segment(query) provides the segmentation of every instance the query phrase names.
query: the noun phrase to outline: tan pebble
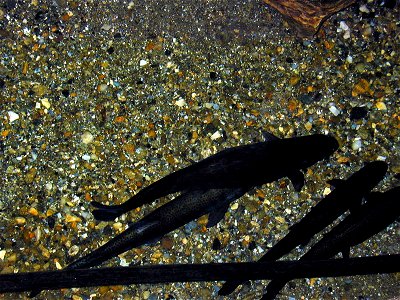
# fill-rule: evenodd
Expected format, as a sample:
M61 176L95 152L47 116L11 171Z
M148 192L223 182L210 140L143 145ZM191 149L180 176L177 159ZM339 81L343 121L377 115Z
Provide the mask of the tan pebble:
M382 102L380 101L376 103L376 108L377 106L378 110L387 110L387 108L384 102Z
M82 143L86 144L90 144L93 140L94 138L92 134L89 132L87 131L85 132L81 135L81 139Z
M305 127L307 131L310 131L312 128L312 123L308 122L303 126Z
M154 260L158 260L162 255L163 254L159 251L156 251L156 252L152 254L152 259Z
M144 291L143 294L143 299L148 299L150 295L150 292L148 291Z
M72 298L72 300L82 300L83 298L77 295L73 295Z
M186 245L188 242L189 241L185 238L182 239L182 244Z
M238 203L236 202L231 205L231 209L234 210L238 209Z
M283 217L277 216L275 219L280 223L282 224L285 223L285 219Z
M65 218L65 220L67 223L76 222L81 222L81 219L78 217L73 215L67 214Z
M201 216L199 219L198 217L197 224L202 225L206 225L208 222L208 216L206 215Z
M42 256L46 258L47 259L51 258L50 257L50 253L49 250L43 247L41 250L43 251L41 252Z
M69 248L68 253L71 256L76 256L74 255L78 254L79 250L79 247L76 245L73 245L73 246Z
M38 212L36 208L32 207L28 210L29 214L30 214L34 216L38 216Z
M121 222L117 222L112 225L112 226L114 230L119 231L122 229L122 224Z
M23 217L16 217L15 220L16 224L20 225L24 225L26 223L26 219Z
M15 263L17 260L17 255L15 253L11 253L7 258L7 262L11 263Z
M173 241L172 239L168 237L164 237L163 239L162 237L161 244L162 248L167 249L172 249L173 245Z

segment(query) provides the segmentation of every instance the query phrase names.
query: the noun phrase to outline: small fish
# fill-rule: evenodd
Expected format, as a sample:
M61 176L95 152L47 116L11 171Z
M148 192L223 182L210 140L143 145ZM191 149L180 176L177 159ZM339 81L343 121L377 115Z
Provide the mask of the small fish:
M266 141L258 143L229 148L198 162L170 174L144 188L138 193L122 204L109 206L96 202L91 203L96 209L92 212L95 219L109 221L133 209L172 193L196 190L235 188L243 186L258 186L285 177L289 177L298 192L304 184L304 176L300 170L308 168L317 162L330 156L338 147L338 143L334 137L319 134L283 139L279 139L271 134L265 133Z
M206 191L200 190L186 192L153 211L105 244L88 254L71 263L65 269L77 269L94 267L101 264L109 259L133 248L141 246L159 239L164 235L203 215L208 214L208 222L207 227L211 227L217 224L224 216L231 202L239 198L248 191L252 187L239 187L241 188L211 189ZM30 297L36 296L40 291L31 291Z
M342 214L349 209L352 211L361 205L363 199L384 177L388 168L386 163L381 161L376 161L367 164L357 172L352 175L346 180L336 179L329 181L330 184L336 186L334 190L311 209L309 213L305 216L297 223L290 228L290 232L265 254L259 261L273 261L278 259L290 252L299 245L306 245L312 237L330 224ZM218 293L220 295L227 295L233 292L243 282L235 281L227 281L221 288Z
M344 257L349 257L350 247L357 245L383 230L397 219L400 215L400 187L396 187L384 193L371 193L366 204L364 204L358 209L354 211L328 233L319 241L304 255L299 259L304 261L315 259L328 259L341 252ZM267 287L267 293L262 298L263 300L274 299L279 292L291 278L289 273L289 275L280 279L272 280Z

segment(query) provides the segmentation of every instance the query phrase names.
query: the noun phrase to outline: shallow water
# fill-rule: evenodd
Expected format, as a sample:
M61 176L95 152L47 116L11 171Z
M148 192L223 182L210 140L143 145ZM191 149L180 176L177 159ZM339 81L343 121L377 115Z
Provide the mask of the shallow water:
M226 148L263 140L261 131L269 131L280 137L318 133L333 134L341 143L340 149L328 160L314 165L306 174L306 186L297 194L287 179L260 187L234 203L223 221L215 228L204 230L206 219L202 218L170 234L159 243L132 250L109 262L110 266L144 263L230 262L255 260L288 231L288 227L300 219L330 188L326 181L333 178L346 178L368 161L379 159L389 163L389 173L377 189L382 191L400 184L394 175L400 173L399 133L400 129L399 82L400 40L399 5L393 9L362 2L335 15L327 22L318 39L300 41L277 13L263 4L255 1L153 1L148 3L111 1L89 1L85 5L72 1L26 1L22 3L10 0L0 5L0 175L3 183L0 189L1 227L0 264L3 273L57 269L104 243L167 199L133 212L110 224L96 222L90 214L90 200L120 204L142 187L174 171ZM282 292L282 299L305 297L309 299L389 299L398 296L399 282L398 275L384 275L292 281ZM215 299L220 282L78 289L43 292L41 298L162 299ZM352 250L352 256L400 253L399 224L395 223L384 231ZM231 295L231 299L255 299L262 294L263 282L252 282ZM5 299L23 299L26 294L9 294L0 296ZM307 248L294 251L287 258L295 259L305 252ZM221 250L212 250L213 241L218 238L221 243ZM364 4L369 13L359 11Z

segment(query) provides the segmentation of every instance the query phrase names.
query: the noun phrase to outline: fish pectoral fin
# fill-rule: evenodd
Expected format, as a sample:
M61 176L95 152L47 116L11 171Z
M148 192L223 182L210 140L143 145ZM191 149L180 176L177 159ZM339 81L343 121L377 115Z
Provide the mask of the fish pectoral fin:
M330 179L332 180L328 180L327 183L335 188L339 187L342 183L343 185L343 182L345 182L345 180L339 179Z
M343 259L344 258L349 258L350 256L350 247L348 247L346 248L341 251Z
M300 192L302 188L304 185L305 180L304 178L304 174L300 171L296 171L291 174L288 175L288 177L292 183L293 186L296 192Z
M208 228L210 228L214 226L223 219L229 207L229 202L228 204L219 206L214 210L209 213L208 218L208 222L206 226Z
M266 131L262 131L262 136L263 134L264 139L266 142L275 140L279 140L280 139L271 133Z

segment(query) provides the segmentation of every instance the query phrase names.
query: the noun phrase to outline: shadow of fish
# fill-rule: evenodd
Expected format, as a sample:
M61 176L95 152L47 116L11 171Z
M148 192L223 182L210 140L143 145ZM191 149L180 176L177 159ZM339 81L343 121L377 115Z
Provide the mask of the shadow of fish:
M298 192L304 184L304 177L300 170L307 168L319 161L330 156L338 147L338 143L334 137L319 134L283 139L279 139L271 134L266 134L266 141L258 143L229 148L198 162L170 174L144 188L128 200L122 204L109 206L96 202L91 203L96 208L92 213L97 220L111 220L135 208L172 193L194 190L201 190L227 188L235 188L243 186L256 186L271 182L283 177L289 177Z
M366 204L362 205L359 209L355 210L341 222L330 231L305 254L299 259L304 261L314 259L328 259L341 252L344 257L348 257L350 251L350 247L357 245L383 230L393 222L400 216L400 187L396 187L384 193L371 193ZM289 276L280 279L272 280L267 287L267 292L262 298L263 300L274 299L279 292L289 280L294 279Z
M357 172L352 175L346 180L335 179L328 182L336 187L336 188L316 205L297 223L290 228L290 232L265 254L259 261L273 261L278 259L285 255L299 245L305 245L317 233L322 230L330 224L347 210L353 211L362 204L362 199L385 177L387 166L386 162L376 161L367 164ZM221 288L218 293L220 295L227 295L233 292L243 282L235 281L227 281Z
M243 187L239 188L211 189L206 191L200 190L186 192L153 211L105 244L88 254L71 263L65 269L77 269L93 267L99 265L113 257L131 249L156 240L168 233L205 214L209 214L207 228L216 225L224 216L231 202L239 198L248 191L251 187ZM41 291L32 291L30 297L36 296Z

